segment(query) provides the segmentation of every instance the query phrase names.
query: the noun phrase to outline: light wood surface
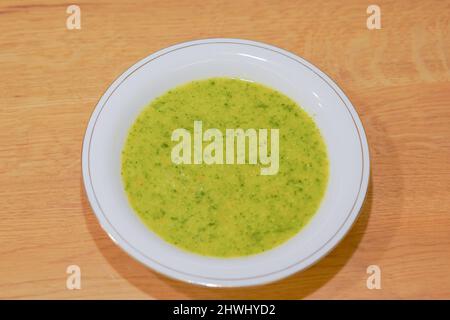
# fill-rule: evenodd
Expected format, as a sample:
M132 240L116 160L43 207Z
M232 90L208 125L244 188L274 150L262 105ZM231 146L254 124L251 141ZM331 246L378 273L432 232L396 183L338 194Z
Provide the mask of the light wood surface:
M376 1L382 12L382 29L369 31L366 27L368 1L219 1L76 1L81 8L81 30L66 30L67 1L0 1L0 14L0 298L253 298L450 298L450 1ZM114 244L101 229L89 206L82 186L80 154L83 135L90 115L99 98L114 79L136 61L157 50L178 42L207 37L236 37L266 42L289 50L307 59L331 76L345 91L361 116L370 143L372 174L368 197L360 218L347 236L332 253L310 269L273 284L247 289L208 289L181 283L155 273L136 262ZM80 265L82 275L82 290L66 290L66 267L72 264ZM366 286L366 267L379 264L382 272L382 289L369 291Z

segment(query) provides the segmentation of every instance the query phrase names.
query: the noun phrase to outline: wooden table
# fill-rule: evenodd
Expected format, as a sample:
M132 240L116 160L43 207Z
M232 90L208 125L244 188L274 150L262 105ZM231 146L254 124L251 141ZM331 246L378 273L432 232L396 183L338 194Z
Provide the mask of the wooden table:
M81 30L66 30L67 7L70 3L63 1L7 1L0 3L0 198L0 298L289 298L450 298L450 6L448 1L375 1L381 8L381 30L367 30L366 23L368 1L329 1L325 4L314 1L172 1L78 1L81 11ZM167 279L136 262L114 244L101 229L89 206L82 185L80 155L83 134L90 115L99 98L114 79L136 61L157 50L178 42L207 37L236 37L266 42L289 50L309 60L332 77L345 91L361 116L370 143L372 175L367 201L359 219L347 236L334 251L310 269L273 284L247 289L211 289L198 287ZM66 285L66 267L73 264L80 266L82 275L82 290L67 290ZM369 291L366 286L368 265L378 265L381 269L382 289Z

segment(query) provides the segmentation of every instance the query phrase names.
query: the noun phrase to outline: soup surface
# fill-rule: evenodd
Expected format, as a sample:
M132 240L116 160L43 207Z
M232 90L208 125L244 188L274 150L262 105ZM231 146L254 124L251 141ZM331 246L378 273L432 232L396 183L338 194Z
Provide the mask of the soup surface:
M229 78L212 78L191 82L172 89L154 100L140 113L130 130L122 154L122 178L129 202L144 223L154 232L168 242L183 249L203 255L221 257L234 257L260 253L278 246L299 232L316 212L324 195L328 180L328 161L326 147L319 130L311 117L292 100L280 92L257 83ZM173 131L182 127L194 136L194 121L202 121L203 132L209 128L216 128L225 133L230 128L279 130L279 167L275 174L262 175L260 169L268 165L247 163L241 164L195 164L173 163L171 155L178 142L172 140ZM269 133L268 150L270 154L271 139ZM200 143L205 148L210 142L204 141ZM223 154L227 153L223 142ZM246 149L248 161L249 145Z

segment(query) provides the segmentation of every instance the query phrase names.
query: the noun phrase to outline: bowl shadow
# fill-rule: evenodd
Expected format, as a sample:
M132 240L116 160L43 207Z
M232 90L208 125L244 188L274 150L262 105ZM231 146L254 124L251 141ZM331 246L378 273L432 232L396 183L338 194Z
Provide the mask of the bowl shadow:
M344 267L358 247L368 223L372 207L373 193L372 179L370 179L366 198L357 220L342 241L329 253L315 264L304 270L276 282L258 286L239 288L211 288L194 285L168 278L148 268L133 258L113 243L101 227L91 209L85 193L82 180L80 186L80 193L84 217L87 228L98 249L113 268L125 279L131 284L146 294L149 298L164 299L302 299L313 293L329 281Z

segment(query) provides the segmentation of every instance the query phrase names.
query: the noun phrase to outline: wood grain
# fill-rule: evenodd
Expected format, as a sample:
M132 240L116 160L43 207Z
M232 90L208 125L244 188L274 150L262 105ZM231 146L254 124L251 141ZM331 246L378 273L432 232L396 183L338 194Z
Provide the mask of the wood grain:
M76 1L82 12L82 29L69 31L65 26L69 1L2 1L0 5L0 186L0 298L187 298L444 298L450 299L450 59L450 5L448 1L375 1L382 11L382 29L369 31L366 27L366 8L370 3L363 1L258 1L254 0L224 1ZM368 198L361 215L349 234L331 254L309 269L278 282L256 288L222 290L197 287L168 279L151 271L133 260L112 243L101 229L91 211L82 187L80 153L84 131L95 104L111 82L128 67L151 52L178 42L206 37L235 37L267 42L294 52L310 61L330 75L346 92L362 118L370 144L372 172ZM78 264L82 271L82 290L66 290L66 266ZM366 289L366 268L374 263L382 269L382 290Z

